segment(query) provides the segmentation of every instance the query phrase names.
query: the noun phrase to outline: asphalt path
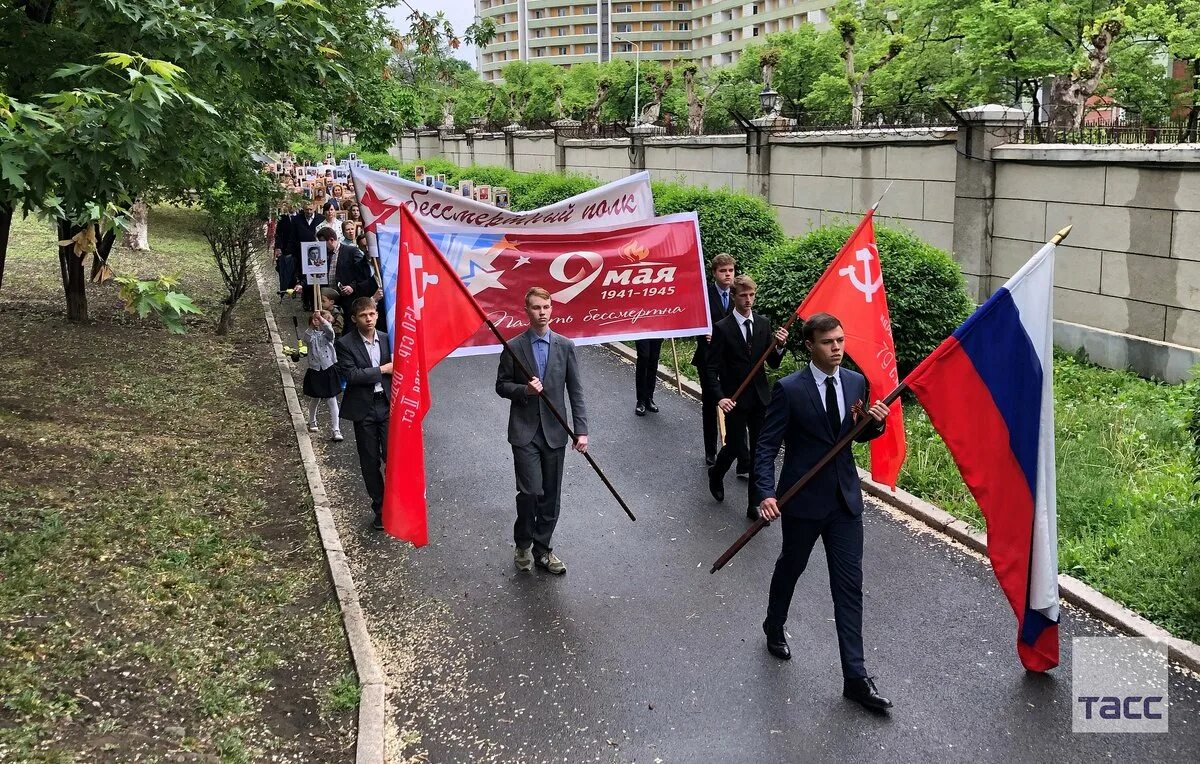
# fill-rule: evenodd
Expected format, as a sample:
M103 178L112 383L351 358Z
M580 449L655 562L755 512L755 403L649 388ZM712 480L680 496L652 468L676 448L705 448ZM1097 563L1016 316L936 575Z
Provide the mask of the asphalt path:
M978 762L1195 761L1200 750L1200 679L1176 666L1171 669L1169 734L1076 734L1071 731L1071 637L1113 635L1112 630L1077 609L1063 608L1063 665L1046 676L1026 674L1015 657L1015 622L985 561L872 501L865 514L864 633L868 669L896 709L878 717L843 698L824 552L818 544L797 589L787 629L794 660L783 663L767 654L761 629L771 571L780 546L778 528L766 528L724 570L710 576L710 563L746 528L741 482L728 475L725 503L713 501L706 487L698 404L659 387L657 415L634 416L633 366L601 347L579 350L589 411L591 451L638 516L631 523L581 456L568 452L555 550L570 568L566 576L517 572L513 565L514 483L511 452L505 441L507 403L493 393L496 356L446 360L432 375L433 408L425 423L431 541L420 551L371 531L349 427L343 444L319 443L327 489L338 504L339 523L371 631L390 679L394 761L630 762L969 761Z

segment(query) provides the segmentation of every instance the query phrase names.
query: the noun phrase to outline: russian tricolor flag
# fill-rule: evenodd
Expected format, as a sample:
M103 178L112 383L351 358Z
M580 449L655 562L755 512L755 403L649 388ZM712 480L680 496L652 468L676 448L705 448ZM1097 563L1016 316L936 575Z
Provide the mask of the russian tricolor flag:
M987 522L988 553L996 576L1017 617L1019 657L1027 670L1045 671L1059 664L1056 506L1052 360L1054 242L1048 243L903 381L915 394L951 452Z

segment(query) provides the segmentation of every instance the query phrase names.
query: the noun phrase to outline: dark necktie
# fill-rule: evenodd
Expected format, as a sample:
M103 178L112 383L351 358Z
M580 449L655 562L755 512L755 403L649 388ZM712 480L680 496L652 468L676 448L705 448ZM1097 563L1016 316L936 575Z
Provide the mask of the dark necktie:
M834 379L828 376L825 380L825 406L828 420L832 431L835 437L839 434L841 426L841 422Z
M723 310L724 312L728 312L729 308L729 294L727 291L723 291L720 293L722 302Z
M748 320L744 322L746 342L748 349L752 349L752 343L753 333L752 320Z

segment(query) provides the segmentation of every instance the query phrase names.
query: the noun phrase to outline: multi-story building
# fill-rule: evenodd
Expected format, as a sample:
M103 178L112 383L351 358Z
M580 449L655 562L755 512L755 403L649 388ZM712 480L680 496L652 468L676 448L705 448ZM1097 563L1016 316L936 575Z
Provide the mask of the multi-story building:
M768 34L827 21L827 10L836 0L616 0L475 0L478 16L495 20L497 35L492 43L478 51L477 67L485 80L500 79L500 70L510 61L544 62L564 66L590 61L605 62L615 56L633 57L639 45L642 59L659 61L694 60L703 66L718 66L733 63L747 45Z

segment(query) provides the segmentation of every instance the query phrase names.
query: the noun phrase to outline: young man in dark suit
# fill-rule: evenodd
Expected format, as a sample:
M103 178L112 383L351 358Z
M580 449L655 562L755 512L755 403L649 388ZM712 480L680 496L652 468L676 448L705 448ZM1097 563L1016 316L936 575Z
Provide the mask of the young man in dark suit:
M357 299L365 297L373 298L379 289L366 254L358 247L340 242L336 231L331 228L323 228L318 233L318 239L326 242L329 255L330 282L340 295L338 302L344 315L349 315L351 306ZM343 335L353 330L353 322L346 322L343 328Z
M829 451L862 415L874 420L855 440L868 441L882 434L889 407L878 401L866 408L869 392L864 376L842 367L845 338L839 319L823 312L806 320L803 330L805 345L812 357L809 366L776 382L758 445L753 480L763 498L759 508L762 518L771 521L782 516L782 551L772 576L767 616L763 625L769 653L783 660L791 659L784 628L794 589L818 537L824 541L844 683L843 695L879 713L891 707L892 703L880 695L865 669L862 641L862 598L863 500L852 450L848 445L786 504L780 508L775 492L784 493ZM775 460L781 445L787 444L778 489L775 483Z
M707 350L705 390L718 399L717 405L726 415L726 442L708 471L710 491L719 502L724 500L723 477L735 460L746 462L749 470L753 471L754 453L769 396L769 387L764 366L756 371L750 383L736 402L731 398L762 355L770 350L766 362L777 369L781 362L788 334L781 328L773 332L766 317L752 310L756 295L756 284L751 277L743 275L734 280L732 288L734 311L714 326L711 344ZM758 519L754 481L747 481L747 518Z
M566 416L566 397L570 400L572 427L578 437L572 447L585 454L588 446L586 411L573 341L549 330L552 307L549 291L535 286L525 294L525 309L529 322L529 329L508 342L512 354L507 350L501 354L495 386L497 394L511 401L507 437L513 451L517 490L516 502L517 516L514 527L515 561L518 571L529 571L535 565L555 575L565 574L566 566L552 551L552 535L559 517L563 463L568 434L548 409L543 393L560 413ZM514 353L532 376L526 378L514 360Z
M350 317L355 329L336 340L337 368L346 385L339 417L352 421L360 467L373 512L373 529L383 530L382 512L390 407L392 363L388 334L376 329L378 314L373 299L361 296L352 303Z
M719 397L711 394L703 379L706 373L707 351L712 339L712 334L696 338L696 349L691 362L701 376L702 394L702 418L706 465L710 467L715 463L718 450L722 444L719 443L717 404ZM710 264L714 282L707 285L710 322L714 327L733 310L733 303L731 289L735 275L736 261L731 255L723 253L715 256Z

